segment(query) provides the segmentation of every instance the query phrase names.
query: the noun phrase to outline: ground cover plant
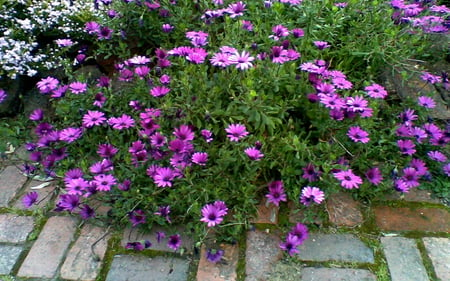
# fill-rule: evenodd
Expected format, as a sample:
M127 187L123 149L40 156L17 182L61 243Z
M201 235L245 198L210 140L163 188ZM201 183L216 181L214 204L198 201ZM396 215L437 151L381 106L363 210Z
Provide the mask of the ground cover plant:
M81 51L65 53L80 64L96 61L104 73L101 77L78 76L66 67L67 78L43 77L36 85L41 94L51 97L54 112L50 116L38 108L28 117L33 135L25 147L30 151L30 160L23 168L30 176L40 174L61 180L61 191L55 211L75 213L86 219L96 219L95 207L100 203L113 207L108 215L119 226L129 226L149 230L156 225L185 225L199 243L212 231L222 241L232 242L247 227L261 199L277 206L286 206L288 199L298 208L315 212L329 194L344 189L363 200L370 200L394 191L404 193L413 188L435 188L441 197L448 196L450 169L447 144L450 140L450 126L441 120L432 120L428 114L435 107L434 92L423 92L418 99L403 100L387 91L379 79L381 71L397 67L408 68L408 63L430 56L443 58L444 54L430 54L431 36L445 36L448 32L449 9L436 1L236 1L119 1L95 1L94 10L84 25L84 43L70 46ZM293 226L280 246L292 256L307 237L305 221ZM423 72L423 81L448 89L448 74ZM170 235L168 246L177 251L182 247L183 237L176 233L159 234L155 243L164 235ZM151 246L152 241L136 241L127 247L140 250ZM30 206L38 200L37 193L31 192L24 197L24 204ZM211 261L220 260L222 252L211 250L207 254Z

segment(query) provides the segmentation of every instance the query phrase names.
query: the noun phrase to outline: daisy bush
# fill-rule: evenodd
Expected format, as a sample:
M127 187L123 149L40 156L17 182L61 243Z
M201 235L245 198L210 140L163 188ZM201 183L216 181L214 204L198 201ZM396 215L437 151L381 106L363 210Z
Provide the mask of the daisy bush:
M233 241L247 227L261 199L282 209L290 200L297 209L316 210L332 192L345 191L365 200L395 192L407 192L411 189L441 185L441 196L448 196L448 178L450 174L447 145L450 140L450 126L428 116L435 104L432 93L424 92L418 100L401 100L382 85L377 78L383 68L396 66L415 56L424 55L430 33L447 33L445 22L423 26L415 20L423 16L446 17L449 11L432 1L416 2L400 1L385 2L369 1L117 1L96 1L103 16L94 17L84 24L84 31L91 43L92 57L101 60L108 58L112 68L94 81L83 76L60 79L49 76L42 79L36 85L41 94L51 96L55 112L51 118L38 109L29 116L33 137L26 146L30 153L30 161L23 169L31 175L42 172L47 176L61 180L61 189L55 210L78 214L85 219L96 219L96 207L106 204L112 207L108 215L120 226L126 225L148 230L155 225L186 225L199 242L212 231L223 240ZM300 222L293 227L280 247L292 256L307 237L307 227ZM423 81L448 88L448 78L445 73L422 73ZM174 234L169 245L176 251L183 238ZM216 261L221 259L220 251L208 250L209 260ZM37 201L34 193L23 200L28 206ZM141 249L151 245L145 242L128 246Z

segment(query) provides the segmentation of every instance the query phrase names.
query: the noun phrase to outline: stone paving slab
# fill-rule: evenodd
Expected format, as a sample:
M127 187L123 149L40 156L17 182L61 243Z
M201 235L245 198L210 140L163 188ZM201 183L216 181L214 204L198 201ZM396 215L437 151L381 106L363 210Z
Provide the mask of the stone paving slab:
M0 245L0 275L6 275L10 274L14 266L17 262L23 250L23 247L19 246L5 245Z
M34 228L34 218L30 216L20 216L13 214L2 214L0 217L0 242L19 243L25 242L29 234Z
M83 281L94 281L97 277L104 257L106 252L108 236L104 236L105 232L105 229L92 225L88 224L83 226L79 237L68 253L64 263L61 269L61 277L65 279ZM91 246L96 243L93 249L93 253Z
M374 208L374 211L378 227L383 230L394 231L416 231L439 232L450 232L450 212L444 209L436 208L396 208L385 206L379 206Z
M429 280L418 249L415 240L402 237L381 237L381 242L383 246L392 281L427 281Z
M397 192L386 196L386 200L401 200L409 202L423 202L439 204L442 202L437 198L433 198L431 197L432 193L430 191L426 190L422 190L415 188L414 188L409 191L410 192L404 193Z
M31 189L31 187L39 186L39 185L44 183L36 180L32 180L31 182L26 185L25 192L23 196L18 200L14 203L14 207L24 210L33 210L45 207L52 198L52 193L55 191L56 187L56 183L52 182L50 185L40 189ZM24 197L26 193L30 192L34 191L38 193L38 204L34 204L29 208L25 208L22 202L22 198Z
M189 262L188 260L174 257L164 257L160 256L152 258L135 255L116 255L114 258L107 276L106 281L165 281L186 281L188 276Z
M246 281L254 281L265 280L272 270L272 266L274 263L282 258L283 254L279 246L281 242L279 236L272 233L268 233L258 230L247 232L246 249L246 255L245 259L246 263Z
M322 268L306 267L302 269L302 276L301 281L377 281L376 276L368 270L360 269L335 268Z
M142 240L148 240L153 244L149 249L154 250L168 252L172 252L175 251L167 246L168 239L170 235L180 234L182 243L181 247L186 249L188 253L192 253L193 249L194 243L192 235L186 233L182 226L175 227L175 229L171 230L158 226L154 227L150 233L143 233L137 228L129 228L124 231L121 244L124 248L128 242L134 242ZM165 232L165 238L161 239L159 243L157 241L157 232Z
M14 166L7 166L0 174L0 207L7 207L9 202L10 202L25 183L27 181L27 177L23 176L20 170Z
M360 224L363 222L363 218L362 214L360 210L360 203L356 201L352 198L351 194L343 192L331 195L326 202L327 203L329 219L332 224L338 226L345 226L352 227Z
M30 251L19 269L18 276L24 277L50 278L54 277L68 247L71 242L76 230L76 220L70 217L57 216L55 217L50 217L45 225L38 238L34 243Z
M424 245L431 260L436 274L439 279L443 281L446 280L450 280L450 238L441 238L427 237L423 239Z
M298 248L300 252L297 256L300 260L311 261L338 261L347 262L370 263L374 263L374 258L373 251L354 235L348 234L330 234L310 233L309 238L301 245Z
M220 249L224 251L224 255L221 261L214 263L207 260L206 255L207 250L205 246L206 245L202 245L201 254L196 277L200 281L234 281L237 279L237 275L236 271L239 255L239 248L237 244L233 245L224 245L220 245Z

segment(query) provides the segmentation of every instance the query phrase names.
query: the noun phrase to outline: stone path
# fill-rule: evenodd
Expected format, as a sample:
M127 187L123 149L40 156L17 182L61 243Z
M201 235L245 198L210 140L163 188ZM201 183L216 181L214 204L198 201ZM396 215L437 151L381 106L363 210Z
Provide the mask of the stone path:
M311 232L308 239L299 247L300 253L291 258L278 247L286 235L278 226L280 213L289 211L288 207L278 210L261 202L259 216L253 220L254 228L247 231L240 244L222 244L218 245L225 253L223 259L215 264L208 262L205 257L207 249L204 245L199 251L194 251L193 243L188 234L183 235L183 245L186 250L183 254L175 253L166 246L168 239L157 242L155 233L164 229L154 229L154 233L144 234L130 228L119 232L111 232L102 227L86 223L72 217L50 212L54 199L55 183L37 191L49 197L39 206L43 212L24 211L20 203L20 197L32 186L37 186L39 182L27 180L15 166L7 166L0 169L0 281L16 280L65 281L69 280L96 281L124 281L162 280L237 281L333 280L358 281L364 280L395 281L450 280L450 215L449 208L441 204L424 191L414 190L404 198L392 197L368 207L356 202L346 193L337 194L328 199L326 206L328 218L316 220L319 231ZM123 249L126 242L150 239L152 251L135 252ZM290 211L289 221L293 224L303 214ZM176 232L184 233L181 226Z

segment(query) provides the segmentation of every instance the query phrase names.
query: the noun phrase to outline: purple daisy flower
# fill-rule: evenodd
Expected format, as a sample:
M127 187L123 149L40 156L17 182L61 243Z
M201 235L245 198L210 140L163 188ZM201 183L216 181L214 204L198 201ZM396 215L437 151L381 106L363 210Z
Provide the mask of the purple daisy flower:
M308 230L307 226L301 223L297 223L296 225L292 227L291 231L289 233L297 237L298 239L298 241L301 245L308 237Z
M204 139L207 143L210 143L213 139L213 135L211 131L209 130L203 129L205 130L201 130L201 134Z
M173 133L177 138L183 141L190 141L194 139L194 133L189 125L181 125L178 129L177 127Z
M295 28L291 30L292 35L296 38L299 38L304 36L304 30L300 28Z
M210 62L213 66L221 67L224 68L232 64L229 59L231 55L226 53L220 52L218 53L216 53L211 57Z
M403 179L398 179L394 181L394 189L400 192L405 193L409 192L410 189Z
M436 107L436 103L431 97L425 96L421 96L419 97L418 98L418 104L426 108L432 108Z
M240 2L233 3L228 6L226 10L226 13L228 13L231 19L239 16L243 16L244 11L246 11L246 3L245 5L242 1L238 1Z
M175 175L174 170L168 167L158 167L156 170L155 175L152 177L155 183L158 187L167 187L167 186L171 187L173 183L172 182L175 177Z
M95 95L93 105L98 107L102 108L105 103L107 100L103 93L101 92L100 92Z
M73 94L80 94L86 92L87 88L87 84L85 83L80 82L76 81L69 84L69 88Z
M170 89L164 86L156 86L150 90L150 94L155 97L162 97L166 95L170 92Z
M177 250L180 248L182 242L179 234L175 234L177 235L173 235L169 236L168 242L167 245L168 247L176 251Z
M401 153L404 154L408 155L412 155L416 152L415 145L411 140L399 140L397 141L397 145L399 148Z
M197 152L192 155L192 162L198 165L205 166L207 161L208 161L208 154L205 152Z
M313 182L319 180L319 178L322 173L320 170L316 170L315 166L311 163L309 163L305 166L307 167L302 168L303 172L302 178L306 179L310 182Z
M249 134L246 130L246 128L244 125L240 124L231 124L224 130L227 132L227 136L230 140L231 141L237 142Z
M95 210L88 205L86 204L84 204L82 208L81 206L79 213L82 219L86 220L92 218L96 217Z
M417 120L418 116L416 115L414 110L410 109L408 109L403 112L399 114L399 118L401 119L402 123L408 126L409 126L413 125L413 121L416 120Z
M76 195L70 194L64 194L60 195L60 200L57 204L55 211L62 211L66 210L67 211L72 212L79 206L80 202L80 197Z
M439 162L447 162L448 159L446 155L439 151L429 151L427 154L428 157L432 160Z
M35 109L29 116L29 120L36 121L41 121L43 119L44 113L42 109L38 108L39 109Z
M282 201L286 202L287 201L287 197L284 190L283 183L282 181L274 181L268 184L269 193L264 196L268 198L268 202L272 203L277 206L279 206L279 203Z
M106 118L103 116L106 115L102 112L98 111L94 111L88 110L88 113L83 116L82 122L83 126L89 128L94 126L98 126L102 124L106 121Z
M308 206L312 203L314 202L318 204L323 203L321 202L325 199L325 195L324 192L319 189L318 187L313 187L307 186L302 189L302 193L300 198L300 202L306 206Z
M56 89L58 87L59 81L55 78L49 76L49 77L41 79L36 85L38 88L40 92L40 93L45 94L49 93Z
M143 210L134 210L133 212L129 213L129 219L132 224L132 227L136 227L137 225L142 224L146 222L146 216Z
M313 42L316 47L320 50L321 50L331 47L331 46L328 42L322 41L315 41Z
M287 236L285 242L283 242L279 245L281 249L285 251L291 256L300 252L299 251L297 248L301 243L300 243L298 238L297 236L290 233L289 232Z
M237 52L229 57L229 62L232 64L236 65L237 70L238 69L245 70L249 68L253 67L252 61L256 58L250 56L249 52L243 51L240 54Z
M369 142L370 138L368 137L369 135L366 131L362 130L359 126L353 126L355 127L350 127L350 128L347 133L347 137L348 135L352 141L357 142L365 143Z
M444 165L442 169L443 169L444 174L446 174L449 178L450 176L450 163L448 163Z
M113 31L113 30L106 26L104 26L99 29L97 34L98 38L98 39L102 40L106 40L111 39Z
M100 157L105 158L112 158L118 151L118 149L112 145L110 144L100 144L98 147L97 153Z
M117 180L116 179L113 175L107 174L101 174L94 176L94 180L93 180L97 187L97 191L108 191L110 190L112 186L117 184Z
M379 168L378 167L374 167L370 169L365 173L365 175L367 180L371 183L375 185L376 185L380 184L383 179L382 174Z
M384 87L378 84L373 84L364 88L364 91L365 89L367 95L373 98L375 98L384 99L388 94Z
M346 171L342 171L333 173L333 176L337 179L341 181L341 186L347 189L359 188L359 185L362 184L362 179L358 176L355 175L351 169L350 169Z
M212 227L216 225L221 223L223 221L223 217L226 213L226 211L218 206L214 204L207 204L202 208L201 212L203 217L199 220L206 223L208 227Z
M78 195L82 195L87 187L89 186L89 182L82 178L77 178L73 179L66 181L65 185L67 193L68 194Z
M28 193L22 198L22 203L25 208L29 208L34 204L37 202L38 196L39 196L37 192L33 191Z
M69 143L71 143L75 141L81 137L83 133L83 129L81 128L76 128L70 127L65 129L64 129L59 132L59 136L60 140Z
M133 127L135 126L135 122L133 118L132 117L125 114L124 114L120 117L112 117L108 119L108 124L113 127L112 128L117 130L121 130Z
M208 249L208 251L206 253L206 258L209 262L214 263L215 263L219 262L222 258L224 254L224 250Z
M170 208L170 206L160 206L159 208L158 206L158 211L153 214L158 215L166 219L167 222L171 223L171 221L169 215L171 211Z
M8 95L6 93L3 89L0 89L0 104L6 99Z
M401 178L407 187L410 188L416 187L420 185L419 181L419 176L414 168L409 167L404 169L403 170L403 175Z
M260 150L254 147L251 147L244 150L245 154L252 160L257 161L262 160L260 159L264 157L264 154L260 152Z

